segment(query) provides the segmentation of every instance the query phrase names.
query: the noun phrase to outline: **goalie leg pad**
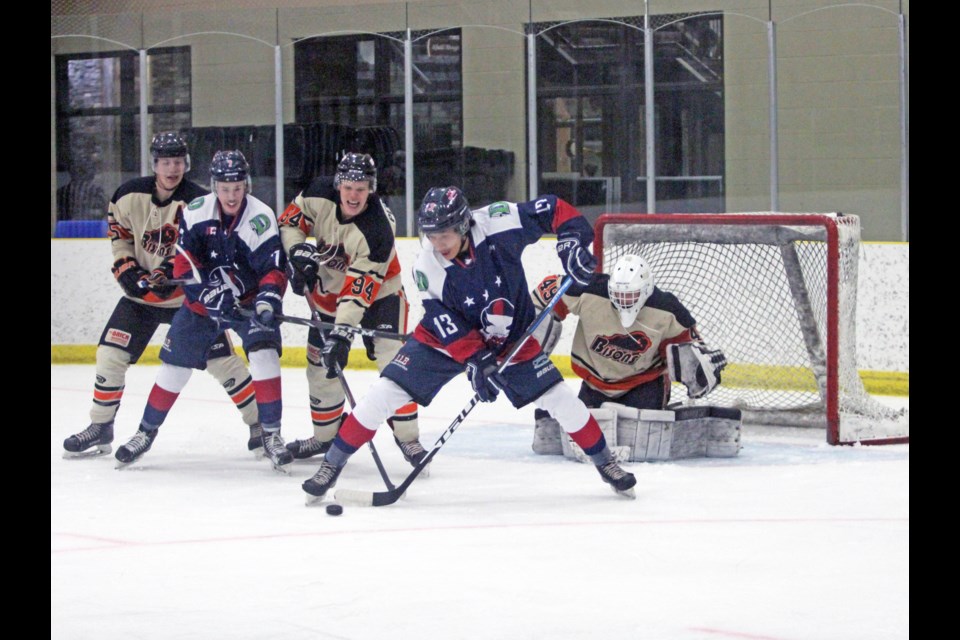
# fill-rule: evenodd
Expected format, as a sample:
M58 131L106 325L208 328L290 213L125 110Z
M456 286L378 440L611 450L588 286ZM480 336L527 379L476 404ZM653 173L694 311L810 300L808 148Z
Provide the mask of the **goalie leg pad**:
M630 452L628 447L618 446L618 438L617 425L618 417L616 411L601 406L600 408L588 409L599 425L608 446L616 462L623 462L628 459ZM583 463L594 463L583 451L567 434L563 433L561 437L561 446L563 455L567 458L573 459Z
M692 457L735 457L739 454L742 417L739 409L705 406L680 408L676 410L676 428L674 434L674 447L671 453L673 459Z
M535 453L542 455L560 455L563 453L561 440L562 429L557 421L550 416L548 412L538 409L535 413L536 418L532 448Z
M627 449L630 461L645 461L668 460L671 456L671 447L673 435L674 411L662 410L639 409L612 402L605 402L600 406L617 413L617 443Z
M687 388L688 396L694 399L703 397L721 382L720 373L727 363L724 354L719 350L711 350L703 343L695 343L670 344L667 349L667 361L669 374L672 381L683 383Z

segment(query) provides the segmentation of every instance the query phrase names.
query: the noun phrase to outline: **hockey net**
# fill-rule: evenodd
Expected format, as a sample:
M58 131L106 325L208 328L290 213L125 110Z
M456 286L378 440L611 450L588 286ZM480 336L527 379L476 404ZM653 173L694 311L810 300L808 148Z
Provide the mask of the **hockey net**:
M856 346L856 302L860 231L858 216L835 214L736 213L728 214L607 214L597 220L594 248L605 271L609 271L621 255L634 252L649 260L658 287L676 295L695 317L700 334L710 346L722 348L729 364L722 373L720 385L704 398L686 403L741 408L745 422L826 428L829 444L884 444L909 442L908 413L882 404L868 394L858 373ZM674 388L672 398L687 398L682 388Z

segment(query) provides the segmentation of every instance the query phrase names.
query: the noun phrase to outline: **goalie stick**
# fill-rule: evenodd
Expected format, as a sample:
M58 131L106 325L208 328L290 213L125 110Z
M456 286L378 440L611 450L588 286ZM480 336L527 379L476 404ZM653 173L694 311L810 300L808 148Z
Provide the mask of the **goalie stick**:
M390 479L374 444L372 438L368 443L369 449L380 474L388 490L394 490L395 486ZM334 369L347 399L352 410L356 404L352 393L349 387L343 371L338 362L334 364ZM310 296L310 289L305 284L303 288L303 293L314 319L320 321L319 311ZM320 337L321 345L326 345L326 339L322 331L318 331Z
M474 408L480 401L479 394L475 393L468 403L441 435L429 452L405 479L394 489L382 492L373 492L358 490L342 489L335 492L335 500L345 503L364 506L385 506L395 503L405 492L410 485L430 462ZM547 316L573 282L573 278L566 276L555 294L527 329L497 369L497 373L502 373L516 355L533 334L536 329Z

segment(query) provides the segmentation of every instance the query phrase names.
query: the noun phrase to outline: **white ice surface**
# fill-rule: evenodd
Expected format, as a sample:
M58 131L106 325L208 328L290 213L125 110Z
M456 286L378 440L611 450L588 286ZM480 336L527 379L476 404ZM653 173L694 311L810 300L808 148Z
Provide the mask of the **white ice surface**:
M128 469L115 470L113 455L87 460L61 460L63 438L87 426L94 367L51 365L51 637L58 639L371 639L546 639L880 640L909 638L909 446L830 447L821 431L745 427L740 457L626 465L638 478L636 501L619 498L605 486L592 466L531 452L533 407L516 410L504 399L475 409L434 459L429 477L417 479L401 502L381 508L347 506L342 517L329 517L323 508L305 506L300 483L315 472L319 459L294 462L290 476L281 476L246 452L247 428L210 375L196 372L171 413L151 451ZM158 367L138 365L129 371L123 405L117 417L114 451L134 433ZM469 384L461 376L421 413L422 442L428 449L470 399ZM311 434L304 370L284 369L284 435L288 441ZM376 490L384 487L366 447L353 456L336 486ZM374 441L395 483L410 471L384 427ZM375 373L348 370L353 393L360 399Z

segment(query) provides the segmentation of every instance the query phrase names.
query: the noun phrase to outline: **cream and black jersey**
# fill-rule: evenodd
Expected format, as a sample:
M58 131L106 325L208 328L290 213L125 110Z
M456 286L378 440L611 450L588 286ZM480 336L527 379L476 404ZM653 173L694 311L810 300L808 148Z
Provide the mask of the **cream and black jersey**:
M169 199L161 202L157 200L154 189L156 180L153 176L132 179L121 185L114 194L108 206L108 235L110 239L114 263L132 259L144 270L151 271L173 257L178 239L181 213L189 202L207 193L205 189L186 179L182 180ZM169 298L161 299L151 292L140 298L127 297L136 302L161 307L177 308L183 303L183 292L179 288Z
M632 325L625 329L620 322L619 314L610 301L608 290L609 274L598 274L587 287L572 286L554 308L554 312L562 321L569 312L579 316L571 350L571 366L575 373L591 387L612 397L659 377L666 371L666 349L669 344L698 341L694 318L674 294L663 291L656 287L637 315ZM556 292L561 276L552 276L544 279L532 294L537 307L542 309Z
M313 236L321 254L333 253L333 257L319 268L317 286L312 293L313 299L324 313L335 317L335 323L358 326L364 314L374 301L402 291L401 270L395 247L395 218L375 193L370 193L365 211L345 221L340 210L340 193L334 188L332 178L326 177L315 180L290 203L279 219L281 239L285 251Z

